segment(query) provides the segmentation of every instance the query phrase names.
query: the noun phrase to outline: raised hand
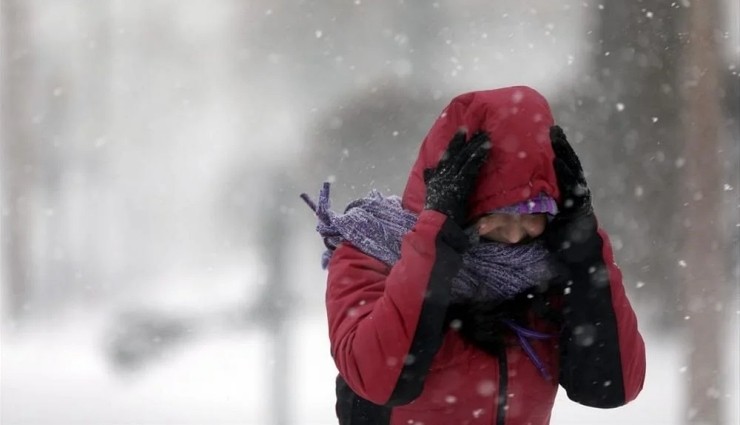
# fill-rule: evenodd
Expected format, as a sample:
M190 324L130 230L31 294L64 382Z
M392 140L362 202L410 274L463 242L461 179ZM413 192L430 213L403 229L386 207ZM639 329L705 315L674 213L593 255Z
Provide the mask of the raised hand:
M590 191L586 182L580 161L567 139L562 129L558 125L550 128L550 136L555 158L553 162L558 182L561 199L558 206L559 211L555 218L548 226L546 237L547 244L551 251L558 253L562 259L568 262L579 261L592 255L600 255L600 252L592 252L596 246L591 246L592 236L597 232L597 224L593 209Z
M426 196L425 209L436 210L448 216L462 228L466 224L468 199L474 189L476 180L481 167L485 161L490 150L491 144L487 134L483 132L476 133L467 141L467 132L459 131L454 135L437 166L424 170L424 180L426 184Z

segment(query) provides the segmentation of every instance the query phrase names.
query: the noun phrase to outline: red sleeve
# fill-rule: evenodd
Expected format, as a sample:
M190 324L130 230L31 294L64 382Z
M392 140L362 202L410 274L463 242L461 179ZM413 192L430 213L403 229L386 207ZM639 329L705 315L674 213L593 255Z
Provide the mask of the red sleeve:
M450 282L462 265L462 252L466 244L463 231L444 215L435 211L422 211L414 228L403 238L400 260L391 268L348 244L341 244L333 254L329 266L326 300L332 354L341 376L358 395L377 404L396 405L410 402L421 393L423 382L432 359L442 342L444 317L449 303Z
M642 389L646 371L646 357L644 341L638 329L637 317L626 295L622 279L622 274L615 262L610 241L605 231L599 228L599 234L603 241L602 254L608 273L612 304L616 318L618 340L621 364L625 403L629 402L635 399Z

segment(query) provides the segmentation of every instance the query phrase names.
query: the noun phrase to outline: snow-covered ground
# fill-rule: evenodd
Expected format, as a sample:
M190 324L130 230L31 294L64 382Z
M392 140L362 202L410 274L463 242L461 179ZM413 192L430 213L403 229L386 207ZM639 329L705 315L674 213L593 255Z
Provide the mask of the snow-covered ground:
M21 333L5 329L2 336L2 353L1 421L3 425L125 424L269 424L269 340L265 333L257 329L207 334L181 346L165 352L163 360L153 362L141 371L127 374L116 373L106 361L102 347L103 320L93 314L46 326L24 329ZM648 351L648 373L644 391L637 401L623 408L608 411L586 408L569 401L560 393L552 421L553 425L616 424L676 425L681 423L682 389L687 377L682 350L678 341L647 335ZM333 384L335 370L329 355L324 319L320 314L296 317L291 324L290 387L282 402L293 424L335 424L333 410ZM738 379L737 360L739 356L736 334L728 342L727 378L731 385L723 391L732 425L738 423Z

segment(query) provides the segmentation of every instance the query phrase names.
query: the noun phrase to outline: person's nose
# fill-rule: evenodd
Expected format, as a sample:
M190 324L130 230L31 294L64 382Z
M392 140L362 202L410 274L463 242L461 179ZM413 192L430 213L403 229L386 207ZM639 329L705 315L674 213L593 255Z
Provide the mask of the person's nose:
M505 234L505 238L508 243L514 244L518 243L523 240L526 235L526 230L521 226L511 226Z

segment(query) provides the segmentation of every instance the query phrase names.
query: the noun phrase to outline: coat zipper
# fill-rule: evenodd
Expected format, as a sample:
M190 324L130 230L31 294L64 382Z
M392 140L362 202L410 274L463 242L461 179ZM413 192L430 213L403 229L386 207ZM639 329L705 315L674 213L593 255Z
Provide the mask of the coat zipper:
M498 357L499 363L499 391L497 399L498 400L496 425L505 425L505 417L507 409L508 397L507 391L508 379L508 372L506 351L506 347L503 346Z

